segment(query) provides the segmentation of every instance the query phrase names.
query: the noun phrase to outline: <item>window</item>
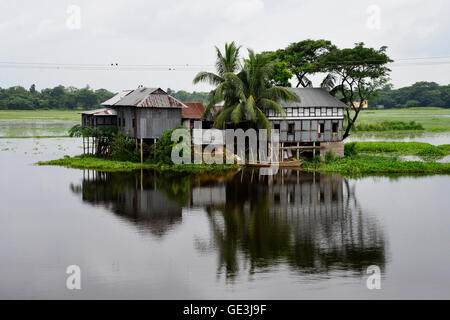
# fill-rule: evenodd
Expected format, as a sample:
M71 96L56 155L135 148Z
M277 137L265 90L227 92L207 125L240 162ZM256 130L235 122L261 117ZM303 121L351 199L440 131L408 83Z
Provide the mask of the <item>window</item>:
M278 130L279 132L280 128L280 124L274 124L274 130Z
M132 119L132 128L136 128L136 119Z
M288 126L288 134L294 134L294 123L289 123Z
M298 116L298 108L293 108L293 116L296 117Z
M288 107L290 108L287 108L286 112L288 117L291 117L292 115L292 108Z
M324 134L324 123L320 123L318 126L318 137L320 137L323 132Z
M332 130L333 134L337 134L338 132L338 123L333 123L332 126Z

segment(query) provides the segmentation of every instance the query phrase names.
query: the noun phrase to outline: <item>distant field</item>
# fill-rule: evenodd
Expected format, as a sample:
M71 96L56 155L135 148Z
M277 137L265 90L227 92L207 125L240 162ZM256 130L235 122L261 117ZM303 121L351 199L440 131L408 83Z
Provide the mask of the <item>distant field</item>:
M79 111L53 110L26 111L18 110L0 110L0 138L15 137L57 136L67 136L69 128L80 121ZM434 108L411 108L407 109L366 110L364 110L359 114L358 123L364 122L371 123L386 121L403 121L405 122L414 121L423 125L425 131L442 132L450 132L450 109ZM387 133L383 131L377 134Z
M368 123L372 123L386 121L414 121L423 125L424 129L427 131L450 131L450 109L436 108L427 107L429 108L419 108L397 109L375 110L362 110L357 121L359 122L364 121Z
M80 111L58 110L4 110L0 110L0 121L8 120L25 121L29 122L36 121L71 121L76 122L80 121L81 117L78 113Z
M68 130L75 124L80 122L81 116L76 111L54 110L41 110L37 111L21 110L0 110L0 138L18 138L41 137L59 137L68 136Z

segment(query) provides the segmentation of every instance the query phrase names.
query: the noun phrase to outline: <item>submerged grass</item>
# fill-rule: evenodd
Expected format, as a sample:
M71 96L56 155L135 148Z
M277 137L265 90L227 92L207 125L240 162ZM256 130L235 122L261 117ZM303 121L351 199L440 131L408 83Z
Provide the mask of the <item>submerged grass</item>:
M421 124L414 121L404 122L406 121L386 121L370 123L366 121L361 121L360 123L356 123L355 126L356 131L386 131L419 130L424 130L424 128Z
M303 166L305 171L312 171L328 173L337 173L345 175L388 174L450 174L450 163L441 163L432 161L450 154L450 145L435 146L427 143L417 142L353 142L345 144L345 151L346 157L342 158L332 157L328 157L324 163L320 159L310 162L305 162ZM420 157L427 161L401 161L398 156L414 155Z
M401 161L396 157L390 157L367 155L357 155L352 157L338 158L332 160L326 163L317 161L313 162L306 162L302 165L304 170L310 172L337 173L345 175L379 174L402 173L410 174L415 173L425 173L446 174L450 174L450 163L446 163L414 161Z
M211 165L203 164L191 164L169 165L164 165L149 163L143 163L124 161L116 161L89 155L79 155L81 156L69 157L67 156L61 159L48 161L41 161L36 164L41 165L51 165L62 166L71 168L100 170L105 171L129 171L141 169L149 169L161 172L170 171L172 172L187 173L221 172L239 169L240 165L231 165L225 164L221 165L215 164Z
M397 155L412 155L434 157L442 157L450 154L450 146L449 144L437 146L428 143L420 142L402 142L380 141L376 141L374 142L352 142L346 144L346 148L353 148L356 153L371 154L384 155L382 154Z

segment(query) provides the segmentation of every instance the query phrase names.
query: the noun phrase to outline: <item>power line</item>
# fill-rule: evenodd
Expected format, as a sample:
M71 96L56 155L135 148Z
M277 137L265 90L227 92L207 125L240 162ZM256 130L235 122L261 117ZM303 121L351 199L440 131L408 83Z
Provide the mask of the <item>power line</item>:
M194 71L213 68L215 64L125 64L111 63L107 64L83 63L68 63L46 62L26 62L4 61L0 61L0 68L7 69L33 69L68 70L91 71ZM421 61L405 63L398 63L394 61L432 60L437 59L449 59L450 56L433 56L429 57L421 57L399 58L387 65L395 67L400 66L426 66L450 64L450 61ZM374 63L384 63L385 60L342 60L334 62L328 62L328 66L344 64L361 63L365 63L369 64Z

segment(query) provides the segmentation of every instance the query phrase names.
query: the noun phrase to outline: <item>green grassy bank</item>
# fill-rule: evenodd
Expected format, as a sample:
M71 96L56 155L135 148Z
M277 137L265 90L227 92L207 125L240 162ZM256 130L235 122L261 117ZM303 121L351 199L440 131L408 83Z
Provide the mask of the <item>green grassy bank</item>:
M36 164L41 165L51 165L62 166L71 168L86 169L91 169L105 171L129 171L141 169L149 169L163 172L168 171L172 172L189 173L225 172L226 171L235 170L239 169L240 165L229 165L225 164L221 165L215 164L211 165L203 164L191 164L169 165L163 165L148 163L141 163L125 161L115 161L88 155L80 155L82 156L66 157L61 159L48 161L41 161Z
M393 173L410 174L420 173L433 174L450 174L450 163L442 163L430 161L402 161L395 157L391 157L368 155L357 155L355 156L335 159L331 161L323 162L305 162L303 165L303 169L308 172L336 173L344 175L380 174L389 174Z
M347 143L346 146L347 150L352 149L359 154L384 155L395 156L412 155L424 157L442 157L450 154L450 144L446 144L437 146L428 143L418 142L402 142L380 141L374 142L355 142Z

